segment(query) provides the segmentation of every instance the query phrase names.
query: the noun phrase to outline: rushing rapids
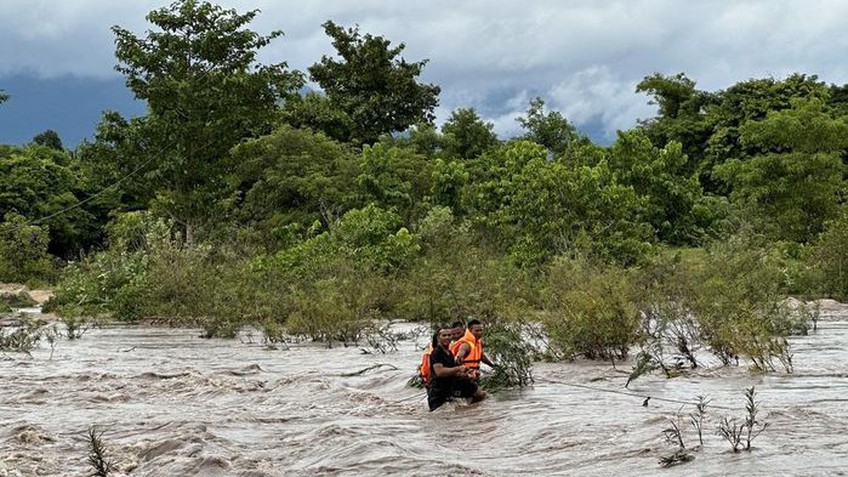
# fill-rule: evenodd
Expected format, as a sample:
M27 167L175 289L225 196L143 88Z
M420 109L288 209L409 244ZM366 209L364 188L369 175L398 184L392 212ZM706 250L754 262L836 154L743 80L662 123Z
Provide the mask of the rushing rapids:
M30 355L8 353L0 356L0 476L62 476L88 473L86 435L91 425L100 430L117 475L152 476L411 475L657 475L726 475L729 468L739 475L838 475L848 464L848 446L843 434L848 425L848 310L825 312L816 332L793 339L795 374L752 374L745 366L708 369L671 380L649 375L632 383L628 392L688 402L703 394L710 398L704 432L704 447L692 451L695 460L663 471L657 459L674 451L661 432L679 415L687 448L694 448L698 440L686 417L692 408L654 398L644 406L641 398L567 385L576 384L621 392L627 375L605 363L536 364L534 387L507 392L477 405L450 404L428 413L423 390L407 387L426 338L402 342L396 354L363 354L359 348L300 344L272 350L248 336L231 341L200 339L197 331L120 326L91 330L79 341L61 341L53 352L44 344ZM744 389L754 385L761 405L760 420L770 423L750 452L731 453L729 445L715 432L722 417L744 417Z

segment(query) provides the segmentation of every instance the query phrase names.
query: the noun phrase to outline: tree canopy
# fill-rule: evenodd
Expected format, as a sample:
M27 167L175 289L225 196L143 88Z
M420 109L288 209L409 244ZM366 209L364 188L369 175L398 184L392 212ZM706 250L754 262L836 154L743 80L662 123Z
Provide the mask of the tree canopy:
M390 40L369 34L361 34L358 27L344 28L331 21L322 24L325 32L331 39L338 57L325 56L308 68L310 78L322 88L324 96L307 95L302 103L294 102L290 110L290 121L295 125L312 127L323 131L335 139L345 142L350 141L358 145L375 143L381 135L404 131L414 124L431 122L435 119L434 109L438 104L439 87L433 84L419 83L419 77L428 61L409 62L400 56L405 48L404 43L392 48Z
M301 75L288 70L285 62L264 66L256 62L257 52L283 33L279 30L263 36L246 27L258 13L256 9L243 14L208 3L195 0L180 0L167 7L150 12L146 19L157 28L140 37L115 25L117 69L126 76L128 86L137 98L147 102L148 114L143 120L134 122L133 126L143 129L146 154L157 159L151 168L159 179L158 205L185 226L187 238L191 241L195 226L209 218L207 205L225 200L228 193L223 178L222 160L232 146L244 139L270 133L279 102L295 94L302 83Z

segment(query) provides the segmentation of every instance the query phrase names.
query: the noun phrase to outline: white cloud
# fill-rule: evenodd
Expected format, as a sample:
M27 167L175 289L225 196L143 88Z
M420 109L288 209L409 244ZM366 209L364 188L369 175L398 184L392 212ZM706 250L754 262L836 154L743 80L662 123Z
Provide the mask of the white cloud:
M406 2L379 0L312 0L305 2L262 0L223 0L218 3L243 11L256 8L262 10L253 27L263 32L282 28L287 34L261 55L264 62L286 60L292 68L304 69L332 49L320 26L328 18L345 25L359 24L362 30L407 43L406 57L411 60L430 58L423 79L442 85L440 120L456 107L475 107L494 123L502 136L516 130L514 118L525 109L528 99L540 94L576 124L601 121L609 135L617 128L630 128L637 118L654 114L645 97L634 92L634 85L648 74L685 72L703 88L714 91L751 77L780 76L797 71L819 75L824 81L848 83L848 66L840 58L848 43L848 30L843 27L848 14L848 2L837 0L737 0L598 0L591 2L572 0L501 0ZM143 15L169 1L135 0L127 3L110 0L4 0L0 16L0 75L29 72L48 78L68 74L103 78L114 75L113 37L108 27L117 24L140 33L147 28Z

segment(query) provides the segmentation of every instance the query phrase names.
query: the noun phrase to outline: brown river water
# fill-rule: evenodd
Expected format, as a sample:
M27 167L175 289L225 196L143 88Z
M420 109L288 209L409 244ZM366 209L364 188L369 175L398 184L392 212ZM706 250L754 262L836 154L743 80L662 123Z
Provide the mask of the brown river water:
M395 354L363 354L358 347L326 348L309 342L271 351L257 340L201 340L198 331L126 326L89 330L80 341L59 341L51 359L49 346L43 344L30 355L0 353L0 476L88 476L86 432L92 424L103 431L103 439L116 466L114 476L156 476L421 475L567 475L571 476L680 475L847 475L848 468L848 309L840 308L824 314L815 333L793 339L795 374L752 374L745 366L710 369L670 380L654 375L635 380L627 392L655 397L643 406L643 398L568 385L575 384L622 392L629 364L619 366L620 372L603 363L536 364L534 387L507 392L476 405L452 403L428 413L423 390L406 387L426 338L402 342ZM702 447L694 452L695 460L667 469L659 468L658 459L675 451L661 433L679 412L687 447L694 447L698 440L685 415L694 408L662 399L693 401L698 394L710 397ZM721 417L744 417L744 388L756 385L762 419L769 426L754 442L754 451L734 453L716 431ZM383 363L389 364L355 376L341 375Z

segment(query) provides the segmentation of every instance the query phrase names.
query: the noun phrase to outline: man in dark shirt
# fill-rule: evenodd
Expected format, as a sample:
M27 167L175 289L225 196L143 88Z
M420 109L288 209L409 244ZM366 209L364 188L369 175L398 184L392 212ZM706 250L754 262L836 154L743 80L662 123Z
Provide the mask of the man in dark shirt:
M432 375L430 385L428 389L428 404L431 411L439 407L454 397L471 398L471 403L478 402L487 396L470 377L470 370L464 366L457 364L449 349L452 336L452 328L440 327L433 338L433 351L430 356L431 371Z

